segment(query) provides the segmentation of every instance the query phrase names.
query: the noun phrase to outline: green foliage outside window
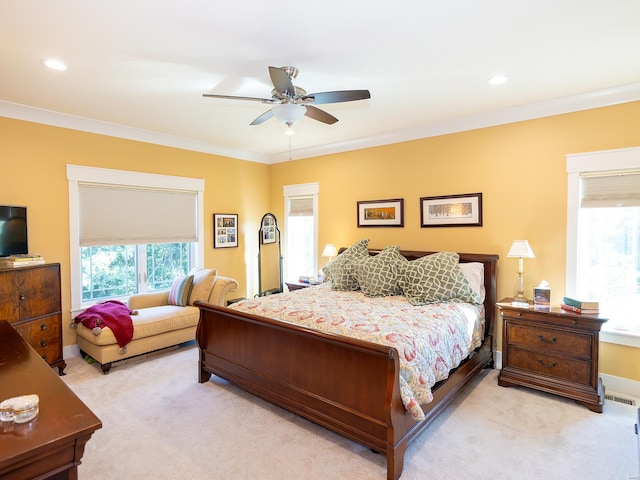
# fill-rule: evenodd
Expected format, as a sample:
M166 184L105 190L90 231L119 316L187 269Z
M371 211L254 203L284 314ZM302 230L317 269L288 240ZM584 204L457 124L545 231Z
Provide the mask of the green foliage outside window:
M126 296L143 291L163 290L169 288L175 278L186 274L190 268L190 243L172 243L170 244L149 244L140 246L132 245L92 246L81 248L82 286L82 302L88 302ZM141 259L138 255L145 255Z

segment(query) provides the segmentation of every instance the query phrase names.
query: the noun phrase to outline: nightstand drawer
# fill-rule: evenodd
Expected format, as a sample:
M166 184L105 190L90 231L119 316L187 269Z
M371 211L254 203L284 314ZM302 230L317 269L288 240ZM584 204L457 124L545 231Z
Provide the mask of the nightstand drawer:
M592 358L592 336L578 334L574 332L569 332L548 328L520 324L512 321L507 328L507 343L517 345L530 349L539 350L543 349L546 352L554 354L563 354L588 360Z
M509 349L509 367L519 368L531 372L535 372L543 375L555 377L570 381L576 383L587 385L591 385L591 362L565 358L560 356L551 355L519 349L514 347Z

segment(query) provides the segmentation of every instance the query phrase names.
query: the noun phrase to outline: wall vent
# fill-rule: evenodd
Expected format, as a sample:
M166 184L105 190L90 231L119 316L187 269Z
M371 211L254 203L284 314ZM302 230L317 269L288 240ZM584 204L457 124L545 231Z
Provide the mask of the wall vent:
M627 398L617 395L613 395L606 394L605 399L632 406L636 406L636 401L633 399Z

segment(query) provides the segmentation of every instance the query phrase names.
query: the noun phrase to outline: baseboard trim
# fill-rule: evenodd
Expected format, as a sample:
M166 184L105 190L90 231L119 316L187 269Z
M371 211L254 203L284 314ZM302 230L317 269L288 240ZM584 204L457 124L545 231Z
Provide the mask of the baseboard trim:
M636 404L640 404L640 381L636 381L621 377L600 373L601 378L607 394L612 394L616 393L621 394L627 397L632 397L636 400Z
M66 359L68 358L80 356L80 350L78 344L74 344L63 347L63 358Z

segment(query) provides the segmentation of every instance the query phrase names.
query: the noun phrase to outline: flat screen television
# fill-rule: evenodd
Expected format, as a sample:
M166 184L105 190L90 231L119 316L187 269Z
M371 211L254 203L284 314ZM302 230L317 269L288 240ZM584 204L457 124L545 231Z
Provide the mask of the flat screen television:
M0 206L0 257L23 254L28 254L27 217L27 208L22 206Z

